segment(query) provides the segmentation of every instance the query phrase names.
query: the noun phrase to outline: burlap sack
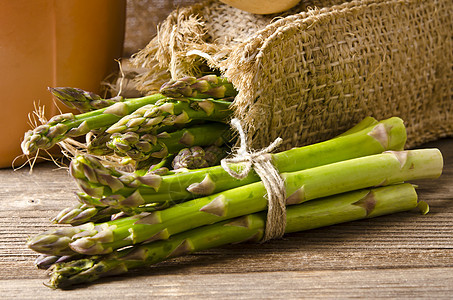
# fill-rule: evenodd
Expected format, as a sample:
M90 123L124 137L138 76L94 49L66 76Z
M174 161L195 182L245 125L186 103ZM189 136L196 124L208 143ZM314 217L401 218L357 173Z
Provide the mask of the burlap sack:
M194 4L199 2L199 0L127 0L125 40L123 52L125 57L128 57L139 50L145 47L153 36L155 36L157 27L168 15L172 11L178 7Z
M252 145L256 148L266 146L278 136L284 139L282 150L327 139L347 129L367 115L380 119L397 116L405 120L408 132L408 147L453 134L453 0L417 0L309 1L302 0L299 6L283 15L261 16L240 11L216 1L209 1L174 11L160 26L158 36L144 49L135 55L133 63L148 70L139 79L139 86L143 92L150 93L171 77L178 78L187 75L200 75L208 68L217 70L229 79L239 91L233 105L235 116L242 120Z

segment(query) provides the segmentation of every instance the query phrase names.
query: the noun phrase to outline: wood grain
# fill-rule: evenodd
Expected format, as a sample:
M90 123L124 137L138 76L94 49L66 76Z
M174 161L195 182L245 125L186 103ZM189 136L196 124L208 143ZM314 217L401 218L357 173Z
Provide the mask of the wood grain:
M262 244L248 244L232 245L170 260L141 271L136 271L129 275L102 280L95 284L68 291L51 290L43 285L47 277L45 271L36 269L33 264L36 254L24 246L28 237L53 227L49 220L62 208L76 204L73 192L77 191L77 187L66 171L48 163L38 165L31 175L26 168L16 171L0 169L0 294L7 299L70 299L84 297L91 299L110 297L114 299L150 297L169 297L190 299L209 298L233 299L240 298L312 298L316 297L339 298L379 298L450 298L453 293L453 139L443 139L422 147L438 147L444 155L445 165L443 174L439 179L414 182L418 185L419 198L430 203L430 213L422 216L416 212L408 212L342 224L288 235L281 239Z

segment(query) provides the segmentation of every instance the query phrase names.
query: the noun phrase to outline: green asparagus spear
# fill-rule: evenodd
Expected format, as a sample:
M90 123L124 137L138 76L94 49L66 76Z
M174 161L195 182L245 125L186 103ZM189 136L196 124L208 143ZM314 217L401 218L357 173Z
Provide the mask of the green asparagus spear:
M43 254L66 255L76 252L87 255L104 254L110 253L115 249L147 241L165 239L172 235L205 225L265 210L267 207L266 190L262 182L258 182L225 191L217 194L188 201L163 210L121 219L96 225L92 223L87 223L77 227L59 229L41 234L30 240L27 245L32 249ZM286 193L288 197L286 201L287 205L299 204L306 201L355 190L376 186L388 185L416 179L435 178L441 175L443 162L441 152L437 149L424 149L405 151L390 151L385 153L352 159L295 172L281 174L285 184ZM134 195L121 202L124 207L128 205L135 206L144 204L141 197Z
M182 100L169 99L152 104L146 105L138 109L133 113L125 116L106 130L107 133L146 132L146 133L157 134L163 131L170 126L181 126L189 123L195 120L204 120L220 122L226 122L231 113L229 108L230 102L221 100L186 98Z
M76 115L69 113L54 116L46 123L26 132L21 146L24 154L28 155L40 149L49 149L57 143L69 137L74 137L83 135L94 129L98 129L112 125L126 115L130 114L142 106L153 103L165 98L162 94L156 94L150 96L133 99L123 102L119 102L108 107Z
M187 231L174 236L167 240L154 242L114 252L106 256L94 256L64 263L57 263L51 269L50 286L56 288L63 288L82 283L91 282L103 277L126 273L132 269L145 267L170 258L232 243L237 243L247 241L258 241L262 238L266 220L266 213L257 213ZM287 209L287 218L286 233L295 232L366 218L410 210L417 206L417 196L412 184L401 184L385 187L376 188L369 190L361 190L333 196L293 206Z
M43 254L36 258L36 259L34 263L37 268L42 269L47 269L53 265L53 264L66 262L74 260L83 258L85 256L81 255L63 256L47 255Z
M84 113L95 110L105 108L114 104L125 101L123 97L119 96L107 99L104 99L100 96L96 94L91 92L85 91L81 89L69 87L58 87L54 88L49 88L49 90L55 97L57 99L65 105L70 108L79 110L82 113Z
M52 220L52 222L60 224L66 224L79 225L88 222L102 222L110 220L111 215L120 212L120 210L110 207L96 207L85 205L87 204L79 203L74 206L66 208L60 211Z
M152 175L157 175L162 176L166 175L173 174L173 171L170 171L171 167L171 163L174 157L174 154L169 154L169 155L161 159L150 158L150 159L140 162L135 165L135 169L134 173L138 176L142 176L147 174Z
M146 212L150 212L163 209L168 207L169 203L148 204L131 209L126 212L109 206L96 206L88 205L82 202L88 202L91 204L98 202L100 205L99 199L94 199L91 197L82 193L78 193L79 200L83 203L78 203L72 207L64 209L56 216L52 220L52 222L60 224L70 224L74 226L83 224L89 222L103 222Z
M219 165L221 160L226 157L227 152L225 148L222 148L215 145L213 145L206 147L194 146L189 148L185 148L181 149L175 157L172 163L173 169L179 169L183 168L190 169L195 169L206 168L210 166L214 166Z
M365 129L369 127L377 125L380 122L373 117L367 116L354 126L345 132L341 134L338 136L336 137L339 137L355 133Z
M168 97L179 98L185 97L202 98L209 98L220 99L230 97L234 97L238 94L231 83L230 83L224 78L219 77L215 75L207 75L200 78L190 77L186 77L176 80L172 80L164 84L160 89L160 93Z
M170 202L165 202L153 204L149 204L131 209L126 212L106 205L100 201L100 199L92 197L82 192L77 192L76 195L79 201L75 206L64 209L52 220L55 223L77 225L89 222L95 222L106 221L109 219L115 219L120 217L118 216L124 216L153 211L166 208L170 206ZM168 156L156 164L151 166L145 170L138 170L133 173L139 176L155 174L162 175L170 172L166 166L169 164L168 160L171 160L172 156Z
M217 143L224 143L224 139L230 139L229 128L226 124L214 122L216 123L211 123L193 126L169 133L165 132L155 135L149 133L141 134L134 132L128 132L124 134L114 133L107 143L107 147L113 149L116 154L120 156L127 156L136 161L142 161L151 157L160 158L166 157L169 154L176 153L183 148L196 145L201 146L205 146Z
M114 154L114 151L108 147L107 148L107 143L109 142L111 138L111 134L107 133L104 131L105 132L100 132L95 135L92 139L87 141L86 147L87 153L94 155L101 156L105 156Z
M220 166L211 167L168 176L137 176L133 174L121 173L113 169L103 167L95 158L79 156L72 161L70 167L71 173L83 191L92 196L98 198L104 197L107 203L116 203L115 199L111 202L108 198L125 199L132 196L140 196L146 203L172 200L177 201L211 194L259 181L259 177L253 171L243 180L234 179ZM402 120L398 118L390 118L377 124L354 133L319 143L274 154L270 154L274 165L280 172L291 172L367 155L376 154L386 150L402 150L406 140L406 132ZM241 165L231 167L237 170Z

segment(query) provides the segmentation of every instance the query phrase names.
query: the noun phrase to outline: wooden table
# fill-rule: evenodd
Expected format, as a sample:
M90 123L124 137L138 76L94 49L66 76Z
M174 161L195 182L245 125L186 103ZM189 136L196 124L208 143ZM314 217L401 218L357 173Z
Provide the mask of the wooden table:
M94 284L67 291L53 290L43 285L47 278L46 271L35 269L33 262L37 255L25 247L26 238L51 228L49 220L63 207L71 206L76 200L72 193L78 189L65 170L57 168L51 163L37 165L30 176L27 168L16 171L6 169L0 170L0 293L3 299L48 299L52 298L65 299L126 299L163 297L232 299L241 298L312 298L316 297L339 298L375 298L380 297L403 298L453 298L453 139L443 139L422 147L437 147L442 151L445 161L444 173L438 180L417 181L419 198L430 203L430 213L426 215L410 212L347 223L289 235L281 240L276 240L263 244L241 244L229 246L171 260L133 274L99 281Z

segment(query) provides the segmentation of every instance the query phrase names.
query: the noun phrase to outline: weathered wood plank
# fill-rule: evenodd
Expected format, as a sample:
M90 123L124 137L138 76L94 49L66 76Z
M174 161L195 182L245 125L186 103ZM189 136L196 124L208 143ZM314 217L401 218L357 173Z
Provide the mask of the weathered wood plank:
M17 297L22 299L39 297L46 298L73 298L89 294L92 298L110 296L125 289L124 295L174 296L194 298L218 298L295 297L347 297L351 296L374 297L416 297L430 296L438 298L449 296L453 288L453 139L445 139L426 145L440 148L444 155L445 163L444 173L438 180L417 181L419 198L430 203L430 214L423 216L415 212L408 212L366 220L357 221L288 235L283 239L261 244L249 244L233 245L167 261L140 272L134 272L135 276L126 276L104 281L100 284L68 292L52 291L41 284L46 280L45 271L34 269L33 261L37 255L25 247L27 237L49 229L52 225L49 221L61 208L75 204L73 193L78 189L65 170L57 170L53 164L39 164L31 176L26 168L18 171L0 170L0 294L10 298Z
M132 278L120 277L114 282L101 281L96 284L65 291L51 290L42 286L41 281L36 279L28 280L0 280L0 294L7 299L15 298L22 299L82 299L87 297L91 299L129 299L143 299L167 297L189 299L266 299L339 298L364 298L368 299L383 298L391 298L395 299L410 298L448 299L453 293L453 274L449 268L430 268L426 269L389 269L332 271L328 270L307 272L303 271L220 274L213 276L209 274L193 274L157 276L141 275Z

